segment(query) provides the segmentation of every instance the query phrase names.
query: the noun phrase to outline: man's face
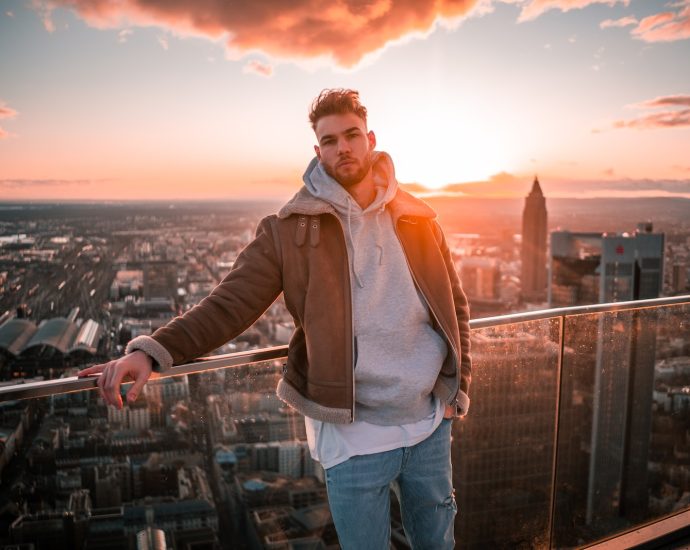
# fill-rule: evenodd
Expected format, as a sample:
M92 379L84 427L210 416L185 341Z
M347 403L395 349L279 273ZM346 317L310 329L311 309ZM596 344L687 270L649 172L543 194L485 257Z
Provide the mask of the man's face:
M356 184L363 180L371 168L372 160L372 153L376 144L374 132L367 132L365 121L353 113L326 115L317 121L315 131L318 143L314 148L317 156L328 174L332 177L342 186L346 188Z

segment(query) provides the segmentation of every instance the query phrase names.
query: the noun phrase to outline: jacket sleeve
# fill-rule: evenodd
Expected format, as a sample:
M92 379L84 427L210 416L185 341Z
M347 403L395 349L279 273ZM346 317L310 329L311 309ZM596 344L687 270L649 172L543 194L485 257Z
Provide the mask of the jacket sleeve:
M472 367L470 329L470 311L468 301L453 262L452 257L443 232L438 222L434 221L434 229L444 261L451 285L455 311L458 323L461 346L460 355L460 373L461 377L458 394L456 398L456 406L459 410L457 414L462 415L467 413L470 401L469 396L469 388L471 380Z
M203 300L181 316L175 318L149 336L140 336L130 341L126 348L126 354L139 348L154 359L154 371L163 371L174 365L182 364L212 351L240 334L254 323L275 300L282 290L282 271L276 252L278 244L274 242L271 224L276 216L269 216L260 222L254 240L247 245L239 255L231 271Z

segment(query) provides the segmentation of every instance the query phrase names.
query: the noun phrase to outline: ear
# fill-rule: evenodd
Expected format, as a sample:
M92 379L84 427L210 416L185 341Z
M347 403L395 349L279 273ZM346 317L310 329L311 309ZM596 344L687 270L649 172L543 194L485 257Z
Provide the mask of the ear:
M316 155L319 160L321 160L321 157L320 150L319 146L315 145L314 146L314 150Z
M369 143L370 149L374 150L376 146L376 137L373 131L370 130L367 135Z

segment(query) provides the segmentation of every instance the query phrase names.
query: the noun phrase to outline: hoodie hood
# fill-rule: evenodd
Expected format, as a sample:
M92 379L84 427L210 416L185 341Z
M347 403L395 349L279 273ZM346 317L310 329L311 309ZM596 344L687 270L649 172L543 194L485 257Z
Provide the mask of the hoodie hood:
M377 249L379 258L378 264L382 264L384 247L382 241L381 217L384 213L386 206L396 194L398 187L391 158L386 152L373 152L372 157L372 165L371 169L375 190L375 196L372 202L363 210L346 189L327 173L322 163L316 157L312 160L304 174L303 179L306 189L313 197L326 203L332 207L344 225L347 245L352 273L358 287L363 288L364 284L361 272L360 247L368 245L362 242L362 237ZM363 229L371 223L376 228L368 230Z
M397 192L398 186L391 157L385 152L375 151L372 155L372 173L375 189L375 199L363 210L342 185L326 173L323 165L315 156L308 166L303 176L303 180L306 188L312 196L328 203L340 214L344 216L358 216L382 208L392 200Z

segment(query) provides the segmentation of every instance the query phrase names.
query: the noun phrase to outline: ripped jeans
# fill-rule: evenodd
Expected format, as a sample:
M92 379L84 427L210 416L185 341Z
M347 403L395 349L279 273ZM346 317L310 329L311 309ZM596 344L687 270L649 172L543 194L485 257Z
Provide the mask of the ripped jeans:
M329 503L341 546L345 550L387 550L390 546L391 531L390 508L390 489L394 490L400 503L403 527L408 540L413 550L449 550L454 548L454 520L457 511L452 484L452 471L450 455L450 436L452 421L445 418L431 436L416 445L368 455L355 456L325 471Z

